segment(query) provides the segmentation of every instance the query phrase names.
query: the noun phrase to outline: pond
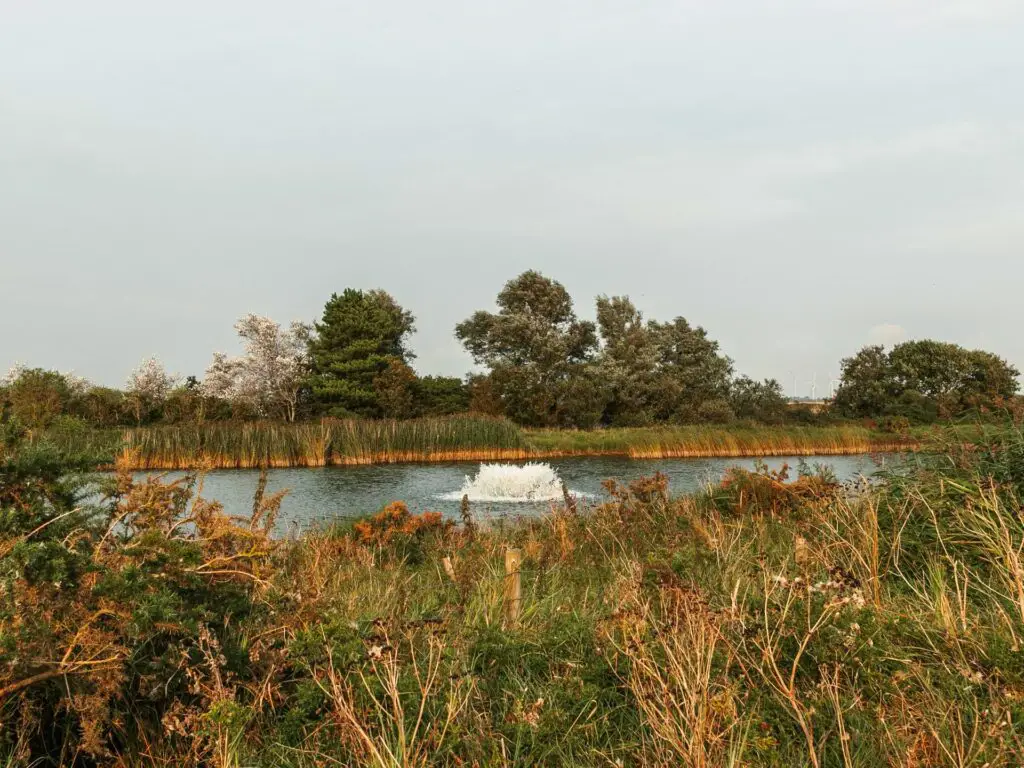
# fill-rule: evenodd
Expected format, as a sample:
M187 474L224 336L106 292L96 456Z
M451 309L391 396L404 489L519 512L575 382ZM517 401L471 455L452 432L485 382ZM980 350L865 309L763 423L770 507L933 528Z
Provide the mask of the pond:
M721 477L730 466L753 468L758 459L719 458L638 460L621 457L582 457L550 460L540 467L518 464L487 469L480 477L481 465L472 463L401 464L349 467L305 468L269 470L267 492L287 489L278 524L279 533L291 533L325 521L355 517L375 512L395 499L406 502L412 512L437 511L457 517L463 493L469 491L474 516L482 518L541 514L551 508L552 499L561 500L561 480L585 503L598 503L605 495L601 482L611 478L625 483L660 471L668 477L672 494L690 493ZM209 472L204 479L203 497L220 501L231 514L249 514L259 475L257 470L226 470ZM775 457L763 461L774 470L788 463L795 478L799 466L813 467L818 464L830 467L840 481L875 473L886 463L897 461L897 457L859 456ZM167 477L179 477L181 472L169 472ZM157 473L145 472L140 477Z

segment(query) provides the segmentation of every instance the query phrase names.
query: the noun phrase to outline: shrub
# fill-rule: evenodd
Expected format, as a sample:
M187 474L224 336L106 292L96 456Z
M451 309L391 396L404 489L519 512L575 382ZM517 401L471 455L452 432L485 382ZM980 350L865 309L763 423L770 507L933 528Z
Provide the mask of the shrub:
M163 484L156 479L136 484L125 471L106 484L104 499L94 506L83 502L88 488L77 473L88 461L75 464L46 444L26 445L7 424L0 461L0 716L0 741L17 755L80 754L97 760L126 744L158 742L165 727L187 761L198 765L227 747L224 714L232 706L247 706L251 699L238 681L253 662L240 643L239 626L262 612L260 596L274 570L270 560L276 546L268 537L281 497L260 498L250 519L228 518L218 504L194 497L194 477Z
M753 472L737 467L729 469L718 486L710 491L710 498L720 510L741 513L768 513L774 516L784 516L799 512L806 507L835 499L842 489L828 469L802 474L794 481L790 481L790 468L786 463L778 470L771 470L764 462L758 461Z
M410 513L405 503L397 501L388 505L378 513L368 518L355 522L352 528L353 539L359 544L384 549L390 556L407 557L417 561L421 559L424 540L428 537L443 536L454 528L454 521L444 520L440 512L426 512L416 515Z

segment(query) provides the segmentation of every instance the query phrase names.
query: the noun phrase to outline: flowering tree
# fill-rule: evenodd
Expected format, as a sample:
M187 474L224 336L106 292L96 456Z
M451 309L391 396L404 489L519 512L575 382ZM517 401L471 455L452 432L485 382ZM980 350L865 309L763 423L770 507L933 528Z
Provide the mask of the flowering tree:
M155 356L144 360L129 376L126 387L128 398L137 423L141 424L144 416L165 401L171 390L175 385L177 377L168 373L161 362Z
M0 379L0 387L5 387L13 384L28 370L26 365L20 361L16 361L10 368L6 374Z
M244 355L232 359L222 352L215 353L203 383L203 390L207 395L245 402L253 406L260 414L277 416L289 422L294 421L302 383L308 371L308 347L311 331L309 325L293 321L288 329L283 329L280 324L266 317L250 314L240 319L235 327L244 342Z

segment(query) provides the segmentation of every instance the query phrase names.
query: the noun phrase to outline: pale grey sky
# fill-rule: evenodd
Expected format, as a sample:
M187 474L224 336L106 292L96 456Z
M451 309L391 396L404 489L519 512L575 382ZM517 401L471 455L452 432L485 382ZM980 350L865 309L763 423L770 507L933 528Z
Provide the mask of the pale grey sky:
M477 308L490 308L502 283L526 268L537 268L568 286L582 316L592 316L594 295L628 293L650 318L684 317L707 328L744 373L774 377L805 394L814 371L822 392L841 358L868 342L933 337L989 348L1024 368L1024 87L1024 3L1020 0L595 0L290 2L0 0L0 370L19 360L119 385L142 357L156 354L176 373L201 375L214 351L237 349L232 324L251 311L285 321L316 318L332 290L384 287L417 316L417 367L424 373L464 374L471 362L451 336L453 325Z

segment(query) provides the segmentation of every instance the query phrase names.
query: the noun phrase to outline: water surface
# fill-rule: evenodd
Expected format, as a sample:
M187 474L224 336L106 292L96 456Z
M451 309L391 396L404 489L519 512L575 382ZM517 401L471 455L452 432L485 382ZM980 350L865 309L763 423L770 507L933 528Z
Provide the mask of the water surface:
M280 532L294 531L325 521L355 517L375 512L393 500L405 501L412 512L439 511L449 516L458 515L461 492L468 476L477 474L479 463L405 464L347 467L276 469L269 471L267 492L287 489L279 520ZM596 503L605 497L601 482L608 478L626 482L660 471L667 476L672 494L689 493L718 478L731 466L753 468L757 459L720 458L639 460L620 457L584 457L549 460L550 464L573 491L583 496L583 503ZM249 514L259 475L258 470L221 470L207 473L202 495L221 502L230 514ZM851 456L779 457L763 460L774 470L788 463L794 477L801 462L809 467L819 464L831 467L840 481L876 472L886 459L864 455ZM472 506L474 515L484 517L535 515L549 510L552 502L475 501ZM146 471L137 476L158 474ZM172 472L170 478L182 475Z

